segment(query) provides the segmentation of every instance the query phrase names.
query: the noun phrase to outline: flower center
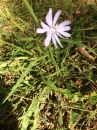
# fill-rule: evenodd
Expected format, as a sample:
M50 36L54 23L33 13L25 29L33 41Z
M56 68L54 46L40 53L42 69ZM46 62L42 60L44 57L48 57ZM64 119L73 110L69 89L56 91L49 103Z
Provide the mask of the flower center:
M52 33L56 31L55 30L54 28L50 28L50 30Z

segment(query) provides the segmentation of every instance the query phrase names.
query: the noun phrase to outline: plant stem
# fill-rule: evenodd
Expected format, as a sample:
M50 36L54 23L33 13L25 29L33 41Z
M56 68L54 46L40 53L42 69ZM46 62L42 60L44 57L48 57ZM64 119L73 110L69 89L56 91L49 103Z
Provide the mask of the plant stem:
M52 51L51 45L49 45L49 51L52 62L55 66L56 68L56 72L57 70L58 72L59 68L54 58Z

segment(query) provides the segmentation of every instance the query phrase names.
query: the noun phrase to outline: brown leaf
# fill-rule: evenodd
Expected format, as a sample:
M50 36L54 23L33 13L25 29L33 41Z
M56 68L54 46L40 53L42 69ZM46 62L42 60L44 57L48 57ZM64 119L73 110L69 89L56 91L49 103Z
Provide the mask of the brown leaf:
M92 60L95 60L95 57L91 56L88 52L89 51L85 50L85 47L77 47L75 50L79 52L86 57Z

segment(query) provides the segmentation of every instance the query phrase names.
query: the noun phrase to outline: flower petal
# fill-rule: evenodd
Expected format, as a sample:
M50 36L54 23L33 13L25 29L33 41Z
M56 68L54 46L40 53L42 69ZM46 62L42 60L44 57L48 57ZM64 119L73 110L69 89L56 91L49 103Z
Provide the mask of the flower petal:
M50 8L47 15L46 16L46 21L49 26L52 27L52 8Z
M67 33L68 32L58 31L60 34L66 37L71 37L71 34Z
M46 24L41 21L41 26L45 29L49 29L49 28Z
M67 27L61 27L56 30L57 31L58 29L59 32L64 31L69 31L71 29L70 26L65 26Z
M55 33L54 35L56 40L62 48L63 48L63 47L57 35Z
M69 20L67 20L61 23L57 26L58 28L61 27L71 24L71 21Z
M50 43L51 39L51 33L47 33L47 37L46 37L44 45L47 47Z
M54 17L53 22L53 28L56 23L62 11L60 10L58 11L57 11Z
M52 35L52 41L56 48L57 48L56 41L56 39L54 35Z
M55 34L62 38L64 37L58 32L55 32Z
M48 31L45 29L38 28L36 32L39 33L44 33Z

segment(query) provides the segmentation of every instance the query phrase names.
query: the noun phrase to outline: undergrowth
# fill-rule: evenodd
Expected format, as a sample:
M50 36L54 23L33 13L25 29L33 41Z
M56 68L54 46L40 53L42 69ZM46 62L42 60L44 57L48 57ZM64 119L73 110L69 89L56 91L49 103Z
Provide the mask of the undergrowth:
M60 0L62 1L54 0L15 0L1 0L0 3L0 100L0 130L55 130L97 130L97 65L97 5L96 1L77 0ZM45 17L50 7L53 9L53 15L57 11L61 9L62 13L60 17L60 21L68 20L72 21L70 34L72 35L70 39L61 39L61 42L64 48L55 48L53 44L49 47L45 47L44 44L45 35L36 33L36 29L39 28L41 20L45 22ZM53 55L55 62L55 64L52 58ZM51 57L50 49L51 49L52 53Z

